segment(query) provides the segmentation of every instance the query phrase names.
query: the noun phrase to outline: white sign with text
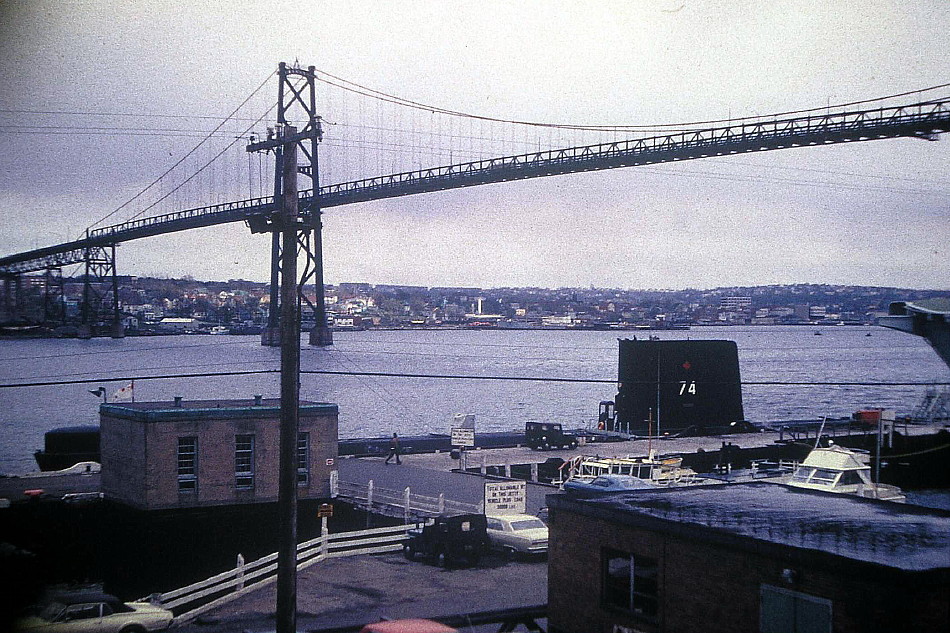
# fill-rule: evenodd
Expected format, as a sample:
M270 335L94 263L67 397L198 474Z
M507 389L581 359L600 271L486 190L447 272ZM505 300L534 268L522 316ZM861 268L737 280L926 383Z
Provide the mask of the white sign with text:
M484 489L484 506L486 515L526 514L526 501L527 481L503 481L501 482L486 482Z

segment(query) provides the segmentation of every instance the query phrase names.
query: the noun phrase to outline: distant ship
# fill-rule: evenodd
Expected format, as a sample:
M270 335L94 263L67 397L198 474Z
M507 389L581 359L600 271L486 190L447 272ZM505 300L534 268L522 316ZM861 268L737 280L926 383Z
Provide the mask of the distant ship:
M41 471L46 471L62 470L81 462L100 462L100 428L96 425L57 428L45 433L44 438L44 449L35 452L34 457Z

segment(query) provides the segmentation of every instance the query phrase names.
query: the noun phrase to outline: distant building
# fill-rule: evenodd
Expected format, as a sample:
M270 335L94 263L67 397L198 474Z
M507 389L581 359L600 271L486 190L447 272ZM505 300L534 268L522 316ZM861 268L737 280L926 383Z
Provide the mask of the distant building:
M721 298L719 308L721 311L730 312L740 312L750 310L752 306L752 296L730 296Z
M276 502L278 493L279 432L279 400L224 400L148 402L105 404L100 406L102 489L107 498L138 509L154 510ZM330 473L337 455L338 429L337 405L301 401L297 453L298 499L328 498Z
M196 318L187 318L167 317L158 322L159 328L166 331L183 332L195 331L201 327L201 321Z
M632 632L719 633L849 633L950 630L950 512L762 483L672 488L619 495L599 500L580 500L561 494L546 497L550 513L548 617L549 631L556 633L627 633Z

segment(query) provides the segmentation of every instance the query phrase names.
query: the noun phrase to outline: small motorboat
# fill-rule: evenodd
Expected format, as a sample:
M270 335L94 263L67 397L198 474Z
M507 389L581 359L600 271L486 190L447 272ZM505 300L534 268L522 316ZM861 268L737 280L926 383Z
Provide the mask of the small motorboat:
M865 498L899 502L907 500L899 487L872 482L868 453L849 449L833 444L827 447L815 447L796 469L786 484L792 487L844 494L850 494Z

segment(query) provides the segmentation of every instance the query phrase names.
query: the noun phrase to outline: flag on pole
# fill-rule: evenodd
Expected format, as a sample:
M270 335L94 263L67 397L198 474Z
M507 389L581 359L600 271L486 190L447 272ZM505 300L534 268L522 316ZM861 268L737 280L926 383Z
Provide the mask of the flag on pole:
M112 397L112 402L134 402L134 381L117 390Z

